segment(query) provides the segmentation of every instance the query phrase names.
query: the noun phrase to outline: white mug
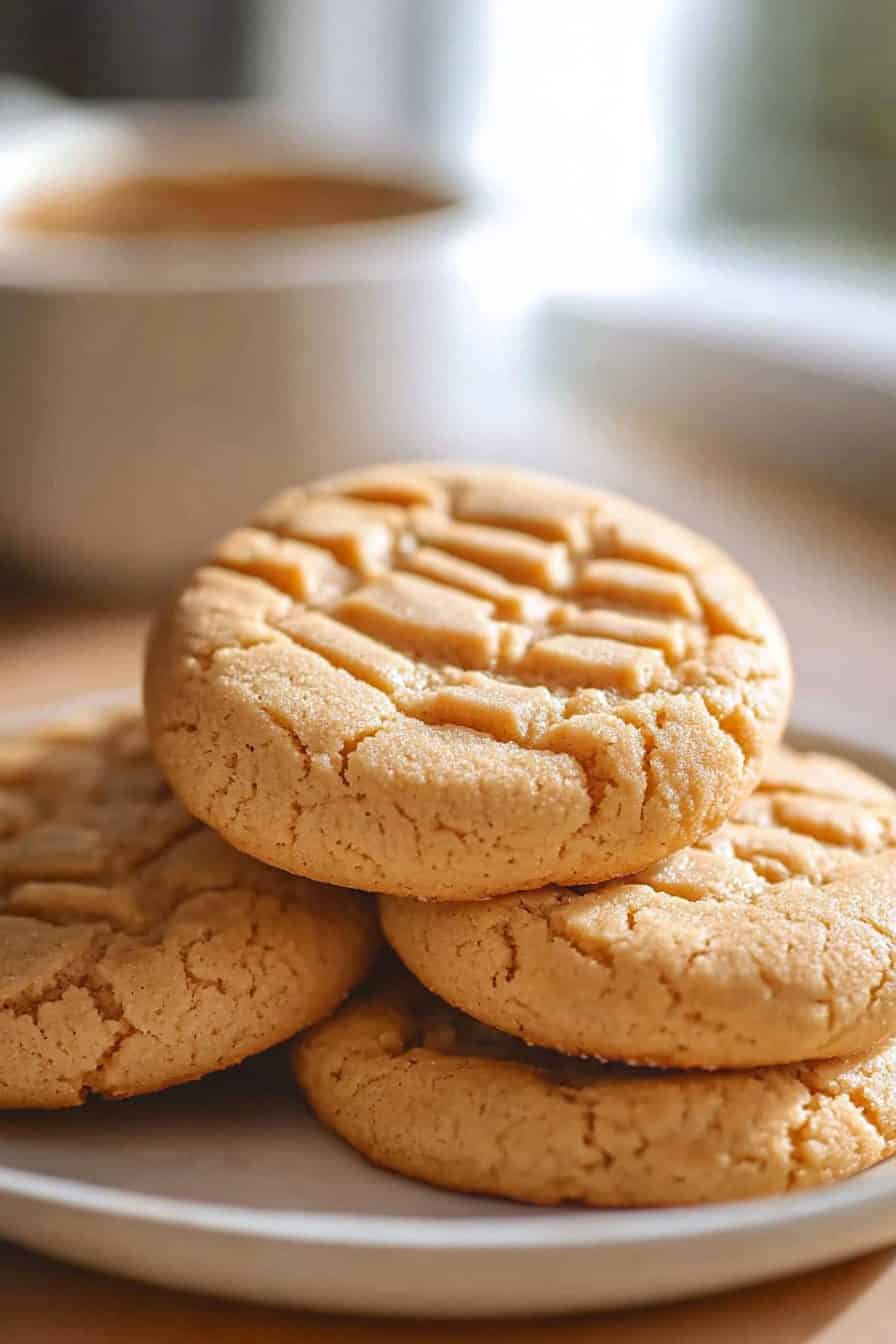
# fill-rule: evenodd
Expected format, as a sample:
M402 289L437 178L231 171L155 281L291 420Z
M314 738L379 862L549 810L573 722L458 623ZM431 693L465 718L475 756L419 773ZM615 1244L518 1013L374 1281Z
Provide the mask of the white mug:
M202 109L111 108L59 113L12 139L0 156L0 330L6 338L0 380L6 449L0 504L0 540L26 561L82 587L142 589L161 586L201 555L208 540L280 486L374 456L433 455L463 436L513 432L528 374L525 284L512 232L494 209L448 175L406 153L307 144L291 125L265 109L230 105ZM152 173L193 174L307 168L378 177L444 196L442 208L384 221L234 236L134 238L50 236L9 226L10 213L34 190Z

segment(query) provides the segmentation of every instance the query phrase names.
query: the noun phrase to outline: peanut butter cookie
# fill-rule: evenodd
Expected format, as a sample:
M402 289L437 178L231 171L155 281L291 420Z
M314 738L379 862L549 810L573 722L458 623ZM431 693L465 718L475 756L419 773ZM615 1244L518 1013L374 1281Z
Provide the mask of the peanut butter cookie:
M0 1108L74 1106L93 1093L116 1098L156 1090L226 1067L293 1034L333 1009L366 970L378 944L374 913L359 893L327 890L265 867L227 847L214 833L194 821L171 795L147 753L142 723L130 713L55 729L0 745Z
M574 1060L522 1044L448 1008L407 977L347 1004L334 1017L300 1038L293 1055L297 1077L318 1117L374 1163L437 1186L548 1205L574 1203L601 1206L674 1205L745 1198L802 1189L858 1173L896 1150L896 1047L889 1045L871 1054L828 1063L720 1073L645 1071Z
M836 758L779 749L766 770L764 782L733 819L709 837L631 877L585 890L553 888L482 902L428 904L381 897L384 932L407 965L429 988L475 1018L536 1044L574 1054L676 1067L743 1067L839 1056L867 1050L896 1033L896 794L860 770Z
M150 646L145 687L149 729L157 760L186 806L240 849L281 868L333 883L425 899L474 899L555 882L595 881L635 871L713 830L755 786L768 753L782 733L791 689L788 655L778 624L748 578L708 542L623 499L530 472L460 467L391 466L372 469L285 493L222 542L163 617Z

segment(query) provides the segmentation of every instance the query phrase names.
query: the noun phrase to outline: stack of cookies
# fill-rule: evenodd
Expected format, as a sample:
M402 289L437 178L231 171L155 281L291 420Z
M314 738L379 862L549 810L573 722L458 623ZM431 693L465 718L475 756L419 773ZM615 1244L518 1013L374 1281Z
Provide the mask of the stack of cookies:
M316 1022L294 1048L295 1072L319 1118L377 1164L441 1186L544 1203L627 1205L683 1203L786 1191L861 1171L896 1147L896 795L848 762L779 747L791 698L788 648L773 615L748 578L707 541L626 500L548 477L501 469L389 465L286 492L225 540L158 621L146 664L146 721L154 758L180 802L168 794L134 719L67 729L7 748L0 797L0 1105L56 1105L159 1088L222 1067ZM379 922L391 948L354 998L337 1006L371 968L381 940L372 895L378 892Z

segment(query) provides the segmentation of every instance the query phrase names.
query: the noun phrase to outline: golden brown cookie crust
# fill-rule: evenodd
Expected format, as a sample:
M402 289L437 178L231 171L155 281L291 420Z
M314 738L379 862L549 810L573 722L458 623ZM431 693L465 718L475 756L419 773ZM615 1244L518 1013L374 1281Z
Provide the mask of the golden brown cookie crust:
M437 1001L408 979L347 1004L330 1020L304 1035L293 1050L296 1075L319 1118L376 1164L437 1186L548 1205L570 1203L604 1206L674 1205L744 1198L808 1188L857 1173L890 1155L896 1147L896 1051L892 1044L868 1055L829 1063L711 1074L638 1071L572 1060L532 1048L483 1027Z
M391 466L328 480L275 498L248 527L226 538L161 620L150 645L145 688L149 730L160 765L189 809L239 848L279 867L335 883L427 899L472 899L558 882L593 881L636 870L715 828L754 786L768 752L783 730L790 693L789 655L775 619L746 576L710 544L627 501L537 474L499 469Z
M764 781L732 821L706 839L630 878L584 890L552 888L482 902L426 903L380 897L385 935L410 969L433 991L466 1013L533 1043L573 1054L674 1067L732 1068L826 1058L864 1052L896 1034L896 794L844 760L780 749L771 758Z
M333 1009L365 972L378 945L375 917L366 898L355 892L326 890L270 869L228 848L213 832L195 822L173 798L148 754L142 724L133 712L56 728L0 746L0 1107L62 1107L76 1105L92 1093L115 1098L155 1090L222 1068L288 1037Z

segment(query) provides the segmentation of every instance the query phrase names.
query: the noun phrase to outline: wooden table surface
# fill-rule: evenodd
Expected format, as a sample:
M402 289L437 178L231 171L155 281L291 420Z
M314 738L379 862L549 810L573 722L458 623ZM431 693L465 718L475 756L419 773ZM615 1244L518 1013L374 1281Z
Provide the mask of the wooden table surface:
M778 608L794 646L798 680L795 717L807 724L896 751L896 664L893 632L896 586L896 526L891 518L873 517L835 495L807 491L803 482L735 468L710 456L684 461L668 448L659 453L645 446L621 463L618 456L600 464L601 476L703 527L731 550L755 573ZM426 1325L426 1339L553 1344L610 1340L626 1344L651 1344L679 1337L695 1344L736 1340L740 1344L875 1344L896 1338L896 1252L886 1252L775 1284L682 1305L553 1321ZM16 1344L141 1344L145 1341L272 1341L402 1341L421 1337L420 1324L336 1319L225 1303L150 1288L55 1264L4 1244L0 1248L0 1331ZM147 618L144 613L80 608L69 602L34 601L15 589L0 597L0 710L136 681Z
M10 1246L0 1246L0 1329L10 1344L211 1344L408 1344L425 1339L426 1344L665 1344L678 1339L684 1344L877 1344L893 1344L896 1307L896 1252L887 1251L823 1271L735 1293L665 1307L536 1321L431 1322L357 1319L277 1310L170 1292L60 1265Z

